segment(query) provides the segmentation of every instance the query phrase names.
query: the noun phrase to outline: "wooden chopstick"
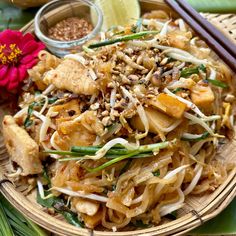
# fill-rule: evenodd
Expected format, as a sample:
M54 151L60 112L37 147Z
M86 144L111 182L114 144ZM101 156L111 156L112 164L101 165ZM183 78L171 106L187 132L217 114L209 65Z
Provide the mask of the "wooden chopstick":
M226 49L235 57L236 57L236 45L233 43L226 37L217 29L208 21L201 16L190 4L188 4L186 0L176 0L181 7L199 23L202 27L206 29L208 33L212 36Z
M224 47L210 34L209 34L207 30L200 25L198 21L197 21L182 8L176 1L172 0L165 0L165 2L183 18L186 22L188 24L194 29L196 33L200 35L206 42L209 46L209 47L213 49L224 62L235 72L236 72L236 57L233 56L229 50L228 50Z

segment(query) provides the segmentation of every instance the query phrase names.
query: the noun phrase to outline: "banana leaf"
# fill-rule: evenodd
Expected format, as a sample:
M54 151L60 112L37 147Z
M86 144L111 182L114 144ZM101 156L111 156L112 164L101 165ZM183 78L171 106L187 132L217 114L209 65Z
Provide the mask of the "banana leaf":
M219 13L236 13L236 1L234 0L187 0L189 4L193 6L196 10L200 12Z
M3 30L8 28L13 29L19 29L25 25L31 20L33 19L37 9L33 8L29 10L24 10L20 9L8 4L0 2L0 31L4 31Z
M236 197L227 208L220 214L211 220L207 222L201 226L192 231L189 235L218 235L235 234L236 232Z

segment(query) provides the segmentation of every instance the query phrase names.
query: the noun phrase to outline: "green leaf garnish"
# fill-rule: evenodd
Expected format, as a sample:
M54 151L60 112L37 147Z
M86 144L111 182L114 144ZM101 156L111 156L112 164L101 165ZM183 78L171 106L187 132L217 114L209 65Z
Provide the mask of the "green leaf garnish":
M200 70L204 72L206 72L206 68L202 63L200 66L187 68L183 69L180 74L180 77L188 77L193 74L197 74L201 71Z
M142 220L135 220L137 221L130 223L137 228L147 228L151 226L152 225L146 224L144 224Z
M221 81L214 79L216 80L210 79L206 79L206 81L214 85L215 86L220 87L225 89L228 88L228 85L225 83Z
M91 49L103 46L105 46L120 42L127 41L140 38L145 36L148 35L152 34L156 34L160 31L144 31L137 33L123 36L115 38L116 39L112 39L99 42L89 45L88 48L93 48Z
M54 196L49 198L44 199L42 198L41 197L38 191L37 192L37 202L41 205L48 208L52 208L55 209L56 212L62 214L67 221L69 223L75 226L80 227L84 227L84 224L78 220L77 214L76 214L69 209L65 204L63 200L63 199ZM46 192L45 192L45 196L49 195L49 193L46 194Z
M174 211L170 213L165 216L166 217L172 220L176 220L177 218L177 211Z
M37 225L31 221L27 219L19 212L1 195L0 196L0 235L7 236L12 236L16 235L25 236L47 236L48 234L42 229Z
M158 177L159 175L160 177L160 170L156 170L158 171L152 172L154 176Z

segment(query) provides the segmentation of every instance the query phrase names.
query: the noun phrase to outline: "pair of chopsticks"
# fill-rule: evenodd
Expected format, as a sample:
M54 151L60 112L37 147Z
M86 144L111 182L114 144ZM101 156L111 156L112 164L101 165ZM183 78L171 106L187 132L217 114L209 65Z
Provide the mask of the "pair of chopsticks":
M187 24L191 26L195 31L198 34L203 38L210 48L212 48L225 63L236 73L236 45L234 44L227 38L218 30L197 12L184 0L165 0L165 2L185 20Z

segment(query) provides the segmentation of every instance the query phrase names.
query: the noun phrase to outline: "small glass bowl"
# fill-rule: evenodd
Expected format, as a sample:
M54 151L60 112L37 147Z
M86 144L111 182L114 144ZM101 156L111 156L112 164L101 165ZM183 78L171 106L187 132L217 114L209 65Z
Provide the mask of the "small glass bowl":
M52 53L60 57L62 57L68 54L73 53L80 51L83 44L93 38L98 34L101 29L103 21L103 14L99 7L98 8L95 4L88 0L55 0L50 2L42 7L37 13L35 17L35 33L37 36L46 46ZM52 39L47 36L49 28L53 26L57 23L69 17L77 17L85 19L93 25L93 30L89 34L82 38L76 40L68 41L61 41ZM92 20L91 14L94 14L93 21ZM93 22L95 18L97 22Z

